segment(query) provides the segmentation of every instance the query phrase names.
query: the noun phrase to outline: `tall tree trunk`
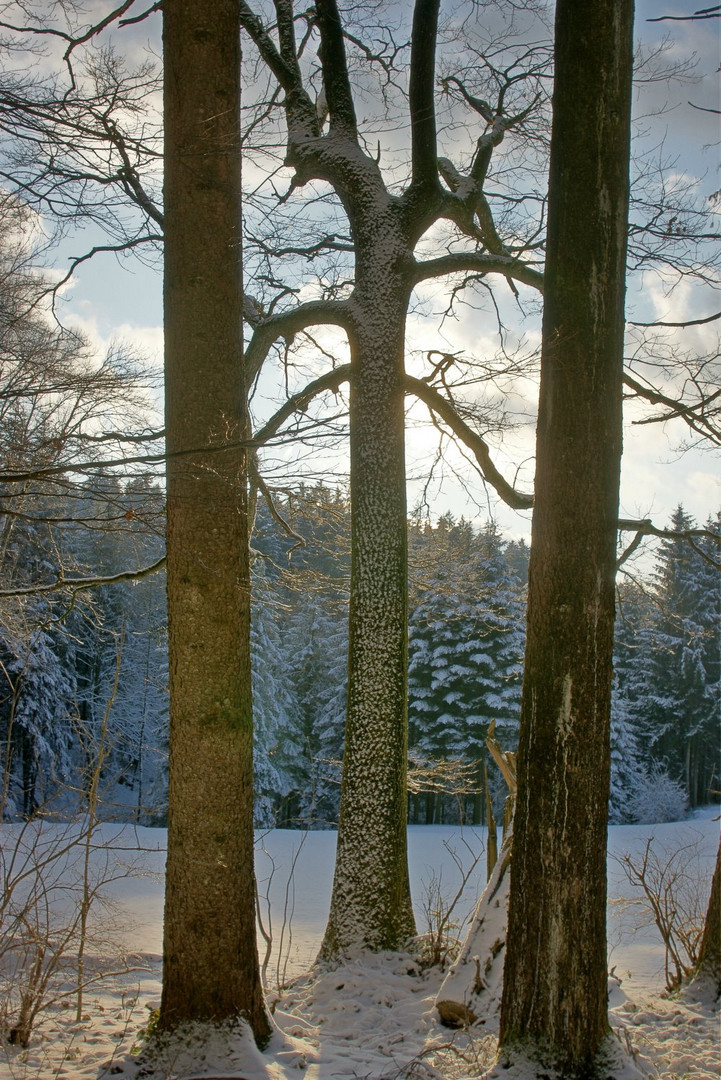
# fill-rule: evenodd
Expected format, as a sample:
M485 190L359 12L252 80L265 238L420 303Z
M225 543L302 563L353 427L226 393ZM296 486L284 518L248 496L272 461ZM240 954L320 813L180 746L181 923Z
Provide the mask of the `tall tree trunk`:
M696 978L700 980L710 980L714 986L717 996L721 996L721 842L717 852L717 857L700 950Z
M351 334L352 375L350 397L351 493L351 582L349 620L349 683L337 855L330 914L321 953L325 958L346 954L358 949L399 949L415 931L410 895L407 854L407 527L404 443L404 341L408 291L365 271L362 257L357 268L358 313L355 332ZM362 282L370 280L371 286L366 294Z
M607 1030L606 921L606 843L609 784L609 731L617 518L621 444L621 403L632 54L633 0L557 0L555 78L535 501L529 576L528 627L518 763L518 784L500 1042L560 1067L564 1076L587 1076Z
M252 728L246 462L238 441L246 434L246 401L242 375L239 26L236 0L165 0L164 9L165 101L165 311L166 419L168 462L167 578L170 663L170 752L168 847L161 1027L172 1028L186 1020L222 1021L235 1016L246 1016L259 1043L268 1038L270 1025L262 994L256 945L253 850Z

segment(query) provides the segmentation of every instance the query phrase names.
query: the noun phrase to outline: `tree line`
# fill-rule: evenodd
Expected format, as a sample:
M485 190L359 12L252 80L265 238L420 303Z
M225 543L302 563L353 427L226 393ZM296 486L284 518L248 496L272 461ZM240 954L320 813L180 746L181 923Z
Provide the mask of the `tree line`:
M82 808L86 794L83 778L99 755L104 716L112 693L101 780L102 814L112 819L164 825L167 815L167 609L163 570L143 579L99 587L77 598L71 611L65 599L34 596L2 629L2 704L3 816L8 819L53 811L68 815ZM480 530L446 512L436 523L409 520L409 822L486 824L486 788L499 815L505 789L484 744L492 721L502 748L516 751L523 668L528 551L524 542L506 541L491 521ZM257 827L323 828L337 826L347 684L350 517L347 494L320 484L302 489L278 505L293 538L260 506L251 542L253 559L251 647L254 713L255 822ZM660 541L653 571L619 582L611 724L610 821L662 820L718 798L719 610L715 540L705 537L694 551L683 538L695 524L679 506L668 527L680 537ZM163 540L148 525L162 521L164 498L161 486L140 479L125 485L111 476L80 485L73 506L82 495L86 525L63 528L61 564L85 573L119 573L132 561L151 564L162 554ZM59 516L60 498L28 495L25 506L32 523L16 521L5 548L4 585L12 584L19 566L30 568L35 583L58 573L59 543L47 518ZM718 522L708 521L709 532L718 532Z

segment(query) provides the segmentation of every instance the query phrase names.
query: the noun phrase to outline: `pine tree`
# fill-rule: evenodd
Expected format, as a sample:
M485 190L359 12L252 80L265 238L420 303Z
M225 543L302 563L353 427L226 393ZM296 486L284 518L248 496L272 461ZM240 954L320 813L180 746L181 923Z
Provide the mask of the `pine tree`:
M719 777L718 746L720 712L719 685L719 616L721 612L721 579L716 569L683 537L661 540L654 578L655 606L650 624L646 630L644 643L647 653L645 675L645 697L642 713L644 731L654 758L667 764L671 778L684 785L691 806L707 801ZM682 533L694 527L693 519L679 506L672 516L670 527L675 532ZM709 540L705 545L708 554L714 556L715 541Z
M626 584L618 588L619 599L614 639L614 676L611 706L611 764L609 818L611 823L631 822L630 800L637 791L649 766L640 714L646 691L643 652L641 645L643 626L649 617L651 605L643 588L634 584Z
M271 585L259 568L253 575L253 602L251 636L251 652L254 718L254 776L256 825L266 828L283 823L283 807L295 786L295 774L303 748L292 735L293 717L297 709L295 687L289 670L288 657L282 648L278 615L278 597L273 595Z
M54 798L64 791L72 778L71 755L72 735L73 685L61 663L45 605L39 605L46 610L34 612L37 623L46 627L33 629L22 637L6 638L1 645L5 654L2 670L4 703L3 714L4 771L2 812L9 816L17 813L30 818L41 808L48 811Z
M278 811L280 824L322 826L337 823L339 796L339 763L342 756L347 685L348 632L347 627L350 532L348 501L344 493L318 484L312 487L301 486L299 492L277 503L276 508L292 533L285 536L261 504L257 519L254 546L263 553L263 575L267 599L279 613L276 630L277 647L291 696L286 722L275 730L273 762L278 771L282 794Z
M506 559L505 545L491 522L478 537L463 519L457 525L445 515L434 529L415 541L419 556L425 564L425 574L415 582L409 629L409 704L410 746L423 760L465 758L475 762L479 787L486 755L485 740L489 723L495 719L498 735L506 747L515 745L520 701L523 636L522 587ZM432 795L427 798L426 821L431 819L439 807ZM476 798L471 813L478 820L480 803Z
M323 590L316 581L314 591L304 593L302 607L296 610L289 620L287 631L287 643L290 671L295 685L297 710L294 720L294 734L301 747L303 774L296 782L295 809L300 820L325 826L338 823L340 763L342 759L347 675L347 596L335 594L330 581Z

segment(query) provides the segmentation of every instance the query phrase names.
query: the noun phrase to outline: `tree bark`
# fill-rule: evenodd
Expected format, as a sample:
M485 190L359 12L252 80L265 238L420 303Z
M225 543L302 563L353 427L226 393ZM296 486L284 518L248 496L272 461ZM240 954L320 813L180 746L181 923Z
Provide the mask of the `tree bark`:
M260 1043L267 1039L271 1027L262 994L256 944L253 848L252 719L250 672L250 617L246 461L237 444L248 428L242 364L239 26L236 0L166 0L164 7L165 104L165 281L164 292L167 453L167 576L170 664L170 772L163 986L160 1025L167 1030L189 1020L218 1022L243 1015Z
M621 408L632 54L632 0L595 0L587 5L561 0L556 5L556 55L535 499L529 578L528 625L518 764L518 792L500 1039L502 1049L517 1049L560 1069L563 1076L588 1076L608 1028L606 960L606 847L616 531L621 450Z
M715 987L716 995L721 996L721 842L717 852L717 857L700 950L696 979L701 980L710 980Z
M351 460L351 581L349 615L349 682L337 854L330 915L320 955L328 958L361 950L401 949L415 930L411 903L407 858L407 521L404 439L404 348L408 289L402 278L379 288L372 261L386 258L382 251L398 228L376 221L369 252L358 263L355 300L355 329L351 331L350 438Z

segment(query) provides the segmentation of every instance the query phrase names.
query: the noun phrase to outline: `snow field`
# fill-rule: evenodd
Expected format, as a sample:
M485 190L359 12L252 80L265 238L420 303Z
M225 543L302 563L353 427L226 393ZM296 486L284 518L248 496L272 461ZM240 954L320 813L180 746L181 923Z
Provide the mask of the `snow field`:
M319 946L328 910L335 848L335 832L302 833L278 830L260 835L257 863L260 892L269 894L273 948L266 971L269 986L277 985L278 977L292 985L269 994L277 1031L268 1049L261 1055L241 1028L216 1036L199 1052L196 1043L175 1049L164 1065L166 1080L205 1076L243 1077L247 1080L289 1080L303 1075L308 1080L461 1080L494 1075L495 1037L482 1031L452 1032L440 1025L433 1005L444 974L437 969L423 970L409 954L386 954L357 959L334 971L308 971ZM112 1076L140 1079L136 1058L130 1054L160 996L165 831L101 826L101 836L111 839L121 863L131 861L130 848L141 849L132 874L109 886L125 946L124 959L129 970L97 983L87 992L83 1020L75 1024L73 1008L58 1005L45 1012L26 1051L5 1045L0 1052L0 1080L103 1080ZM611 981L611 1020L623 1029L622 1044L640 1055L635 1068L627 1063L614 1071L614 1080L650 1075L668 1080L710 1080L721 1075L718 1008L699 992L663 999L663 951L655 927L639 926L635 907L609 905L609 963L618 978ZM692 841L698 845L699 867L707 894L720 829L711 809L686 822L648 826L612 826L609 831L609 896L613 900L633 895L616 855L642 852L649 836L669 850ZM462 874L451 852L467 867L471 851L484 846L484 830L417 826L409 830L411 876L419 932L423 932L423 898L434 875L446 897L454 895ZM470 914L486 876L482 858L452 920L461 924ZM517 1080L534 1075L520 1062L502 1075ZM93 964L117 969L117 957L97 955ZM7 845L18 826L2 826L2 841ZM263 919L268 930L268 905Z

